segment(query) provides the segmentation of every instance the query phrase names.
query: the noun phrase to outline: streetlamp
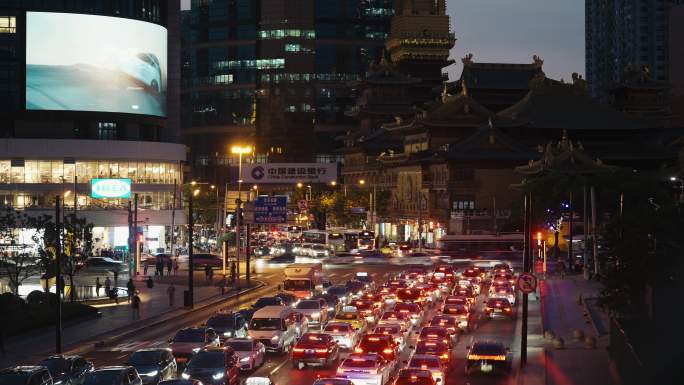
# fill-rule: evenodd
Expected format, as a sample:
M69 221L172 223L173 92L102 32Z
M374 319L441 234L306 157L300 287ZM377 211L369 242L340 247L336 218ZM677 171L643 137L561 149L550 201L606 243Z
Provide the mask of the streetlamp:
M231 153L239 155L238 180L238 197L236 201L236 224L235 228L236 234L236 276L234 282L234 288L236 288L239 280L239 268L240 256L241 242L240 223L241 201L241 185L243 181L242 176L242 158L243 154L248 154L253 151L252 147L248 145L246 146L235 145L231 147Z
M200 191L199 189L193 189L189 195L188 204L188 214L189 212L188 223L189 236L188 245L188 261L189 265L188 270L188 294L186 306L190 308L194 308L194 255L193 246L194 230L193 205L194 197L198 195ZM191 185L196 185L196 183L192 181Z
M370 217L369 226L371 231L375 231L374 224L375 226L376 208L376 194L377 184L373 184L373 190L369 192L369 211ZM364 186L367 182L363 179L360 179L358 182L360 186Z

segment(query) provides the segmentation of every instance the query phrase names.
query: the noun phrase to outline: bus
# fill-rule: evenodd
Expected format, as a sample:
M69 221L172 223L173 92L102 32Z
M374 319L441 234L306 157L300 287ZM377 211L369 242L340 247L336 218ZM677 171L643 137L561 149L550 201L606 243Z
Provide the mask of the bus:
M437 240L437 244L440 254L449 256L453 258L496 259L522 259L524 247L524 233L503 233L501 234L481 234L459 235L446 235Z
M366 249L368 250L375 249L375 236L373 231L361 230L349 230L344 233L344 240L345 248L348 250L353 250L355 249L360 250Z
M302 239L304 243L323 244L328 244L328 232L324 230L306 230L302 232Z

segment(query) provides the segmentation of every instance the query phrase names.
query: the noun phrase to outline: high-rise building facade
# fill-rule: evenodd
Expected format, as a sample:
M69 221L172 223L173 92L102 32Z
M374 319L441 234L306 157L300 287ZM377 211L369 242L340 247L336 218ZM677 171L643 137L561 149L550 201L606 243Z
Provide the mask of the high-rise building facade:
M585 0L585 35L586 75L592 96L605 101L608 87L623 80L624 71L629 65L638 68L647 67L652 79L658 81L669 81L668 16L671 6L681 0Z
M345 113L356 103L350 83L361 78L371 63L380 57L390 28L390 21L394 12L393 0L195 0L183 17L183 134L191 149L193 172L196 177L224 183L228 168L235 160L228 152L229 146L235 142L254 144L256 161L336 161L333 138L354 126L356 122Z
M80 0L0 0L0 155L0 208L9 208L22 211L29 215L54 215L56 196L62 196L65 215L74 213L94 225L95 248L126 247L129 242L128 194L98 194L91 184L107 189L127 190L138 197L139 227L143 228L146 249L166 248L172 216L177 226L186 222L175 187L182 183L182 163L185 159L185 146L179 144L180 50L180 5L178 0L118 0L102 1Z

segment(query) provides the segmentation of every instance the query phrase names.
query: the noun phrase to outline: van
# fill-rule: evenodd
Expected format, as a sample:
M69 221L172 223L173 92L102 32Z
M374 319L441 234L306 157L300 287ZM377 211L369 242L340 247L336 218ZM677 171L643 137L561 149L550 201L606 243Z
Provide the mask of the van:
M296 315L291 306L265 306L255 312L250 322L248 332L249 337L255 339L264 344L266 350L281 353L287 351L296 342L297 334L297 324Z

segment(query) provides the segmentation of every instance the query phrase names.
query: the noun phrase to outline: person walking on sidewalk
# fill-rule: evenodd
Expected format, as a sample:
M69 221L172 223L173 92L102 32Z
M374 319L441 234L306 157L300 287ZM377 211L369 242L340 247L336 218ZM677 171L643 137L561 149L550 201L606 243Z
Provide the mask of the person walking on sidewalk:
M154 281L153 281L151 276L148 276L146 281L146 285L148 289L152 289L154 286Z
M112 283L108 275L105 280L105 295L107 296L111 296L111 287Z
M141 300L137 292L133 294L132 300L132 304L133 312L132 317L135 321L140 319L140 314Z
M167 262L167 276L171 276L172 268L172 261L169 257L169 260Z
M147 275L148 271L149 264L147 259L146 258L143 262L143 265L144 275Z
M205 277L208 282L210 280L211 272L211 267L208 265L206 265L205 268Z
M178 262L178 257L174 258L172 264L173 262L173 267L174 275L177 275L179 267Z
M129 278L129 280L126 287L127 287L127 292L128 302L130 303L132 298L135 294L135 290L136 288L135 286L132 278Z
M96 291L96 297L99 297L99 292L102 286L101 282L99 277L96 277L95 285ZM108 294L107 292L106 294Z
M169 307L173 307L174 306L175 292L176 289L174 284L172 280L171 283L169 287L167 288L167 292L169 300Z

